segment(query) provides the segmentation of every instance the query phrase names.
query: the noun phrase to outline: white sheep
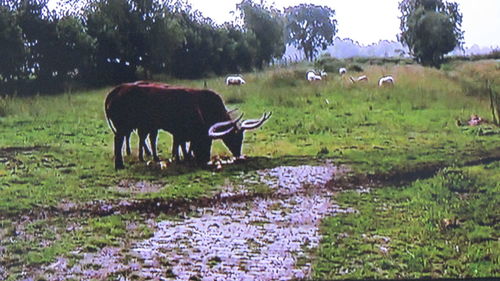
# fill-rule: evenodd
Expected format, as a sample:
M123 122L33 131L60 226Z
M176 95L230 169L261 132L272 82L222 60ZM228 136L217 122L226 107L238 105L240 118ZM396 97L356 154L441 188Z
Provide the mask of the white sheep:
M365 75L361 75L363 76L359 76L357 79L357 81L368 81L368 77Z
M315 75L317 74L313 71L309 71L307 72L306 73L306 78L309 82L310 81L322 80L322 77L319 75Z
M341 68L339 68L339 73L341 76L347 73L347 69L343 67Z
M349 77L352 83L354 83L362 81L368 81L368 77L365 75L361 75L363 76L360 76L356 78L355 78L351 76Z
M393 77L391 76L385 76L379 79L379 87L381 87L385 85L392 85L390 86L394 85L395 82Z
M226 85L241 85L246 83L244 79L242 77L238 76L228 76L226 79Z

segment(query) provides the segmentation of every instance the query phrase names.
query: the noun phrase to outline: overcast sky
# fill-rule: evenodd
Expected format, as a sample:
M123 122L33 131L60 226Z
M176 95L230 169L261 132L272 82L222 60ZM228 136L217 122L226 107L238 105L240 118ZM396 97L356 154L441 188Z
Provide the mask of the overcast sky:
M396 36L399 32L399 19L398 0L266 0L266 3L274 3L276 7L280 9L302 3L309 3L332 7L336 12L336 17L338 24L338 31L337 36L341 38L350 38L362 44L366 45L383 40L396 40ZM465 46L469 47L476 44L482 47L500 47L500 0L453 0L459 3L460 9L463 15L463 23L462 28L465 32ZM201 11L204 16L212 18L215 22L220 23L234 20L234 15L230 12L236 10L236 4L242 0L188 0L193 8ZM49 0L50 5L58 0Z
M309 3L332 7L336 12L336 18L338 22L338 31L337 36L343 39L347 37L366 45L383 40L396 40L396 35L399 31L399 19L398 0L282 0L267 0L267 3L275 3L276 7L280 9L284 7L293 6L303 3ZM475 44L485 47L500 47L500 0L454 0L460 4L460 9L463 15L463 23L462 28L465 32L465 46L469 47ZM234 16L229 12L235 10L235 5L242 0L188 0L194 9L200 10L204 16L209 17L219 23L233 20Z

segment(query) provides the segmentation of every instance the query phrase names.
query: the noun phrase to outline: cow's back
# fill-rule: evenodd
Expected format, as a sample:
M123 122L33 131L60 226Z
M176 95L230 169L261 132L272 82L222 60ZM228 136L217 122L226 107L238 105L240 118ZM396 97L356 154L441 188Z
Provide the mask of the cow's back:
M118 86L109 93L105 102L106 114L112 121L115 127L124 131L140 128L147 130L155 130L162 129L186 139L196 138L207 133L209 127L217 122L225 121L229 118L221 97L213 91L204 89L194 89L154 83L126 83Z
M105 100L105 111L108 122L111 121L112 125L115 129L115 134L118 130L119 133L126 133L133 129L137 128L136 122L142 112L143 108L141 100L144 98L135 88L132 84L121 84L113 89L107 96Z
M175 135L176 134L182 133L195 127L199 127L200 119L197 112L197 104L194 98L191 94L180 88L167 88L143 87L144 92L140 92L144 97L141 101L145 106L145 110L141 111L141 119L144 126L154 130L155 129L163 129Z

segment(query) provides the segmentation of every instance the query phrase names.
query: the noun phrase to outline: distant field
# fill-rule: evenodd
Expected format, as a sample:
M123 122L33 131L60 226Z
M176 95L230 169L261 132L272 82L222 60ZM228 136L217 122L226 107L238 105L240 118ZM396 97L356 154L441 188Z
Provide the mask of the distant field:
M253 171L261 168L321 161L329 158L336 164L348 165L352 170L345 182L365 184L374 180L385 181L393 179L418 178L443 168L498 161L500 157L500 128L490 123L475 127L466 126L471 114L476 114L487 120L493 120L486 81L490 81L495 92L500 94L500 64L492 60L469 63L457 62L445 66L443 71L414 65L360 65L362 72L346 74L354 76L367 74L369 82L353 84L331 71L326 80L315 83L305 82L305 72L310 66L298 65L245 74L246 85L239 87L226 87L222 78L191 81L163 81L173 84L203 87L204 83L222 95L228 108L238 108L248 118L258 118L264 111L273 111L273 117L260 129L246 133L243 150L250 158L248 163L225 168L222 172L215 173L183 165L175 165L166 170L152 169L137 160L137 137L132 138L133 156L125 158L126 170L115 172L113 164L112 134L104 118L103 101L111 87L84 92L67 93L55 96L13 97L0 97L0 240L7 241L19 223L20 216L38 214L36 224L27 224L34 235L56 235L62 242L54 244L47 250L39 245L37 238L32 240L0 243L0 253L6 253L0 260L0 280L2 264L12 272L14 281L24 265L50 264L57 255L66 254L76 247L99 247L113 243L121 234L112 232L113 224L121 225L122 220L140 220L138 214L120 215L100 226L93 217L71 218L86 226L77 238L63 233L67 222L60 216L50 216L65 206L126 199L152 199L165 201L183 198L194 199L216 192L226 181L235 181L242 171ZM488 272L498 276L498 253L498 212L491 223L478 228L481 245L478 251L490 252L487 263L477 265L477 269L446 271L430 268L416 259L414 267L401 269L391 260L386 273L374 277L465 276L483 276L479 272ZM328 268L328 250L320 249L317 277L343 278L339 269L351 267L340 264L338 268ZM118 188L125 181L146 181L160 187L149 193L126 192ZM331 219L325 222L324 232L331 238L338 231L359 234L366 230L338 230L337 226L357 217ZM490 188L498 191L498 181L492 173L478 173L487 182L477 186L498 201L499 193L491 193ZM159 151L162 158L170 157L171 136L162 132L159 137ZM384 189L374 194L357 196L364 200L399 194L397 188ZM394 87L378 88L378 77L392 74L396 81ZM444 211L451 215L434 217L434 225L413 225L418 228L437 228L439 220L452 218L457 209ZM217 140L211 154L228 155L229 151ZM133 239L151 235L145 226L140 232L128 238ZM414 190L435 182L411 183L407 190ZM410 271L426 271L426 274L395 274ZM434 237L430 235L421 237L421 244ZM344 195L342 201L357 204ZM366 275L353 274L346 277L361 278ZM354 250L344 256L360 255ZM255 185L256 192L268 192ZM394 199L400 205L403 194ZM494 171L498 171L498 164L492 164ZM379 235L390 235L383 231Z

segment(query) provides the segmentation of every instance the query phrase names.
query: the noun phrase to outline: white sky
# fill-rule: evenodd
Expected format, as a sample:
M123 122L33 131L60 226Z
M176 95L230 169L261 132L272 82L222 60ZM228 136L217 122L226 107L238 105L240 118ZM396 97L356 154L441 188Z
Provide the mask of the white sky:
M277 8L293 6L303 3L309 3L332 7L336 12L336 17L338 25L338 31L337 36L343 39L347 37L366 45L383 40L396 40L396 36L399 32L399 15L398 4L401 0L267 0L267 3L274 3ZM465 46L469 47L475 44L484 47L500 47L500 0L451 0L458 3L463 16L462 28L465 32ZM235 10L236 4L242 0L188 0L194 9L201 11L204 16L209 17L218 23L234 20L234 16L229 12Z
M391 40L396 41L396 36L399 32L399 19L398 0L266 0L265 3L272 3L279 9L304 3L309 3L332 7L336 12L337 26L338 32L336 36L342 38L350 38L362 44L366 45L383 40ZM449 0L458 2L463 16L462 28L465 32L464 36L465 48L476 44L482 47L500 47L500 0ZM236 10L236 4L242 0L187 0L193 8L199 10L205 17L209 17L218 23L234 20L234 15L230 12ZM58 0L49 0L49 6L54 3Z

